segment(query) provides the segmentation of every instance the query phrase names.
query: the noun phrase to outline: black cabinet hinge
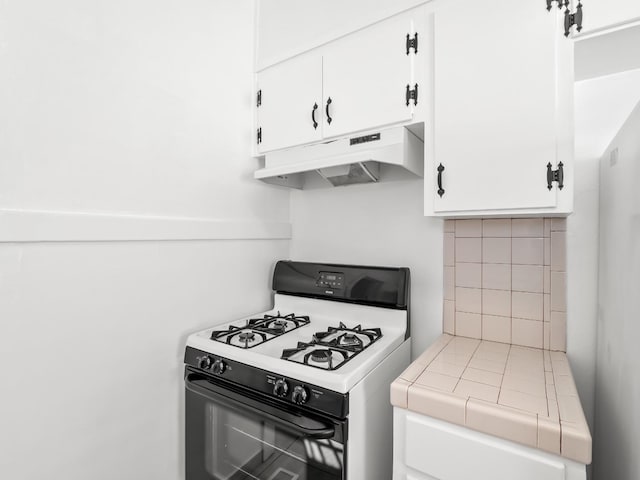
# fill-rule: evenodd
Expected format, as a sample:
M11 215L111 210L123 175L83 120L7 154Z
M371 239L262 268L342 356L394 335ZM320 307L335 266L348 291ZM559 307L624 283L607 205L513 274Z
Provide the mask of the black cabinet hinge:
M414 49L414 53L417 54L418 52L418 34L417 31L412 39L409 33L406 36L406 54L409 55L410 51L411 47L412 48Z
M558 182L558 187L561 191L563 189L564 173L563 168L564 166L562 162L558 162L558 167L556 170L552 170L552 164L549 162L547 165L547 187L550 191L552 188L552 182Z
M563 2L565 7L568 7L569 3L570 3L569 0L559 0L546 0L547 8L548 11L550 11L552 7L552 3L555 1L556 1L558 5L558 9L562 9L563 5Z
M565 8L564 17L564 36L567 37L570 35L570 30L575 24L578 33L582 30L583 12L583 7L580 0L578 0L575 13L570 12L570 0L546 0L547 11L551 11L553 2L557 2L558 9Z
M565 31L564 35L567 37L569 36L571 27L575 25L577 26L577 32L580 32L582 29L582 23L583 17L582 6L579 1L575 13L571 14L568 8L565 11L564 25Z
M257 107L260 107L261 105L262 95L262 91L260 90L258 90L256 97L257 97L256 101Z
M413 100L415 106L418 102L418 84L416 83L414 87L414 89L411 89L409 84L406 85L406 91L405 95L406 101L406 105L408 106L410 105L410 101Z
M262 142L262 131L261 127L257 129L257 144L263 143Z

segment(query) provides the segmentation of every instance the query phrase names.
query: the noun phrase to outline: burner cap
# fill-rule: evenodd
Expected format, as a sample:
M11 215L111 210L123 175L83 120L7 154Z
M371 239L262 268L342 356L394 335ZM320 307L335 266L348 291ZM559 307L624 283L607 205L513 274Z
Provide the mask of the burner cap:
M272 325L276 327L285 327L287 326L287 322L284 320L275 320Z
M332 353L331 350L327 349L317 349L312 352L311 353L311 360L315 361L316 362L325 363L330 361L332 357Z
M238 335L238 336L241 341L246 342L251 342L255 340L255 334L252 332L243 332Z
M361 343L360 342L360 340L355 333L346 333L340 338L340 343L347 345L352 345Z

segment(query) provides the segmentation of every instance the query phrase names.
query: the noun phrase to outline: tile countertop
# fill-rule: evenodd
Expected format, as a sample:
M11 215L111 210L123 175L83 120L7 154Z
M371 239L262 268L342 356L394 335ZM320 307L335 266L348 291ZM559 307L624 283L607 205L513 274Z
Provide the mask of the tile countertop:
M391 401L393 405L546 451L586 464L591 464L592 440L565 353L517 346L443 334L391 384Z

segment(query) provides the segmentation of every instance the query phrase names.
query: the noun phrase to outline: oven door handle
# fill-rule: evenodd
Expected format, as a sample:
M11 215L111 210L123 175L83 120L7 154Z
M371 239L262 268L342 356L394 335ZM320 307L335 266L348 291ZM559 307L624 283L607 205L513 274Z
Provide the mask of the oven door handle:
M185 386L190 391L203 396L220 404L239 410L249 411L302 434L304 437L316 439L332 438L335 434L335 428L308 417L286 411L263 403L246 396L222 387L217 387L225 391L222 393L211 388L212 383L202 376L197 374L189 373L185 379Z

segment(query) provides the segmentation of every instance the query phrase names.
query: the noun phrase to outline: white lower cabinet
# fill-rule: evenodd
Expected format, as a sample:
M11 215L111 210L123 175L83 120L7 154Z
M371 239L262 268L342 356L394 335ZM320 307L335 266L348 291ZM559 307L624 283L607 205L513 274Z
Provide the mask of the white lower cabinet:
M393 480L586 480L586 466L565 458L512 442L471 430L467 428L395 407L394 412L394 453Z

